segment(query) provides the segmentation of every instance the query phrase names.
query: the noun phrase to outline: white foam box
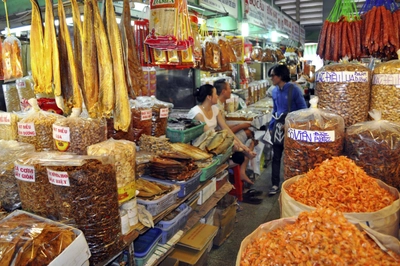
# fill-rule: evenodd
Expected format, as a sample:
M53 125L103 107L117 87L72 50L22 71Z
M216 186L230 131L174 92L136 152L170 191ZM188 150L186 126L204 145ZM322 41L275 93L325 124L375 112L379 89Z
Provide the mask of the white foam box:
M216 177L212 178L210 183L203 188L199 193L199 198L197 202L198 205L202 205L205 201L211 197L216 190Z
M80 265L84 266L89 265L88 261L91 255L90 251L83 232L77 229L58 222L53 221L31 213L20 210L16 210L3 219L5 220L15 216L22 214L28 215L32 217L47 223L54 224L60 227L72 229L76 236L75 240L60 254L48 265L51 266L61 266Z

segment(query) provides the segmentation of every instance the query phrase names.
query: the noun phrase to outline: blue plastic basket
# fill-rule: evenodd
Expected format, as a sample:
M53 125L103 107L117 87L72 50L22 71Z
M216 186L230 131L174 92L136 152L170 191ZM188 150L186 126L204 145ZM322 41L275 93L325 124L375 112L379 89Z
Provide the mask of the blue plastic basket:
M160 241L161 244L164 244L168 242L168 240L172 238L178 231L184 227L187 221L188 216L191 211L191 209L187 204L183 203L176 209L180 212L179 213L176 217L171 220L167 221L162 220L154 226L157 228L160 228L162 231L162 237Z
M135 258L143 258L147 256L150 252L151 249L158 244L162 236L162 230L159 228L152 228L148 230L143 234L139 236L133 243L134 247L134 254Z

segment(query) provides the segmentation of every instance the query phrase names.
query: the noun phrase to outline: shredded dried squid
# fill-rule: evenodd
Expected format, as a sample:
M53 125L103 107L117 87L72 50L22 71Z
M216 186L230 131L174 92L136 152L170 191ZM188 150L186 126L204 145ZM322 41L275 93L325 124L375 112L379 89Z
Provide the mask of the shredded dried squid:
M301 213L293 224L289 224L269 232L264 232L257 238L252 240L242 251L240 264L241 266L254 265L399 265L400 260L400 256L394 252L389 250L385 252L371 239L363 231L359 231L356 226L347 221L342 213L332 208L319 208L314 211Z
M320 165L306 173L304 177L292 184L287 188L287 192L291 197L297 201L312 207L333 207L342 212L374 212L392 204L396 200L394 196L384 189L380 187L375 179L367 175L365 171L356 165L355 162L343 156L339 156L323 162Z

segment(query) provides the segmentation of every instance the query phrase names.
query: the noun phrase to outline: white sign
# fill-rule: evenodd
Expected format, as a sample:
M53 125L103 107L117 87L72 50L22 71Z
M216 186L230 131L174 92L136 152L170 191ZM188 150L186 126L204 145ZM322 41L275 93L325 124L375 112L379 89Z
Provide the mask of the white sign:
M11 114L9 113L4 112L0 112L0 125L11 125Z
M400 74L374 74L372 80L372 84L377 85L400 85Z
M254 25L265 28L267 25L267 18L265 14L266 12L266 6L267 4L262 0L248 0L249 8L248 21L253 25Z
M266 18L266 22L268 27L273 28L277 22L278 15L278 11L276 10L270 5L266 3L265 2L265 7L266 13L265 11Z
M22 123L18 122L18 135L23 136L36 136L36 133L34 123Z
M317 72L316 78L316 82L327 82L331 83L340 82L364 82L362 83L368 82L368 72L360 71L361 72L355 71L331 72L319 71L321 72Z
M329 142L334 142L335 140L335 131L317 131L301 130L290 128L288 128L287 135L288 137L297 141L301 141L313 143L322 142L324 143Z
M299 41L300 39L300 28L299 24L298 24L294 22L292 22L292 28L291 35L291 39L295 41Z
M226 12L228 12L231 17L238 18L238 4L237 0L199 0L199 5L214 10L225 13Z
M20 165L16 164L14 168L14 170L15 178L16 178L22 181L29 182L35 182L35 168L31 166Z
M63 172L55 171L48 169L47 168L48 178L50 183L55 185L62 186L70 186L69 177L67 172Z
M69 127L65 127L56 125L53 124L53 139L61 141L70 142L70 129Z
M161 108L160 111L160 115L159 113L160 118L167 118L169 113L169 109L167 108Z
M152 117L152 110L150 109L146 109L148 110L142 110L141 113L141 121L148 120L150 120Z
M304 27L302 26L300 26L300 42L303 46L305 43L305 37L306 33Z
M292 25L293 21L288 17L284 15L283 16L283 31L284 31L289 35L291 35L292 29Z

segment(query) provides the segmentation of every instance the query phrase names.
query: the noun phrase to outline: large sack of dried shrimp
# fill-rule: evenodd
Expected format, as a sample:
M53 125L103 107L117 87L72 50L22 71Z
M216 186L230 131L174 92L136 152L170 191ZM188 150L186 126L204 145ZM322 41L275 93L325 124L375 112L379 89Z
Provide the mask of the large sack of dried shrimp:
M363 223L367 225L371 228L381 233L398 237L399 233L399 216L400 202L398 190L386 184L380 180L368 176L364 170L356 165L355 162L343 156L342 156L323 161L318 167L311 170L305 174L294 177L284 182L282 186L282 192L280 196L281 212L281 217L290 217L299 215L301 212L314 210L317 207L333 207L339 211L343 212L344 216L352 223Z
M283 218L260 225L257 229L242 241L237 257L236 266L259 265L400 265L400 242L396 238L384 235L368 228L358 227L348 222L341 212L337 211L333 208L319 208L314 211L300 213L298 217Z

